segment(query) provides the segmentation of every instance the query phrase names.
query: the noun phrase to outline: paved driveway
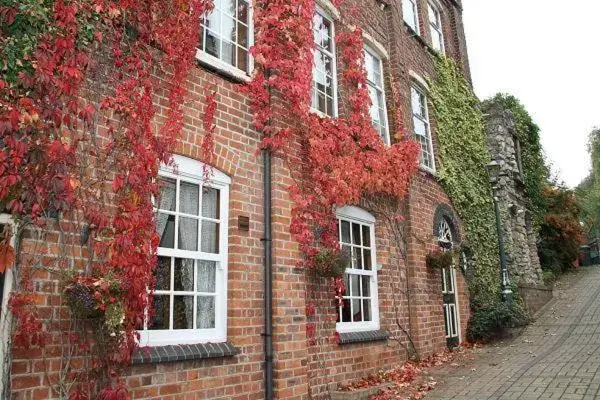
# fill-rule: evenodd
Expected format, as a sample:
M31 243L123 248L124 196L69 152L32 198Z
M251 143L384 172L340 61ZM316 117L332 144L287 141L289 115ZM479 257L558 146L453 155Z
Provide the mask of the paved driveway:
M586 268L575 274L567 276L555 289L555 298L545 308L534 323L526 329L523 335L511 342L481 349L476 361L466 369L455 369L441 379L440 386L428 394L426 399L456 399L473 400L496 399L600 399L600 267Z

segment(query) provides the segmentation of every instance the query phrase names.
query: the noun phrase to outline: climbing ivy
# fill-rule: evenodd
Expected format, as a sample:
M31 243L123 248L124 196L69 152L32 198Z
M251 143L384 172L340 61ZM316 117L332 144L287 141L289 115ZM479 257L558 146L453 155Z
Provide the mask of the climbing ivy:
M489 177L485 167L491 158L487 148L483 116L480 108L480 104L471 87L454 61L438 55L435 60L436 80L430 80L430 98L435 116L439 159L438 177L462 222L467 247L475 262L475 271L469 287L471 296L472 318L470 322L470 338L478 339L487 337L486 329L495 329L496 325L487 323L488 315L494 315L501 307L498 253L498 240ZM509 307L515 316L523 314L516 309L520 307L516 304Z
M532 213L534 225L538 227L543 220L546 212L547 204L547 200L543 194L543 190L548 184L549 170L544 159L542 146L540 142L540 128L533 120L531 116L517 98L509 94L500 93L493 97L483 102L483 108L484 110L493 105L500 105L503 109L511 111L514 117L516 136L520 143L522 167L523 169L524 192L528 210Z

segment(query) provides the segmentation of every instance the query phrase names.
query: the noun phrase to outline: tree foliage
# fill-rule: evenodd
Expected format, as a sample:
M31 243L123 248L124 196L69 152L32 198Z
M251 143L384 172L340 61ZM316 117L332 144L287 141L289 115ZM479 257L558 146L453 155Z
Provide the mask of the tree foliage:
M540 229L540 239L539 249L540 262L543 269L552 271L556 274L561 273L572 267L574 262L578 259L579 249L584 240L584 235L580 223L580 208L575 199L573 191L564 188L547 186L543 193L548 205L547 211Z
M578 186L575 190L575 194L577 201L581 208L581 221L587 237L590 240L600 237L600 129L593 129L589 136L588 145L588 150L591 160L592 167L589 174Z

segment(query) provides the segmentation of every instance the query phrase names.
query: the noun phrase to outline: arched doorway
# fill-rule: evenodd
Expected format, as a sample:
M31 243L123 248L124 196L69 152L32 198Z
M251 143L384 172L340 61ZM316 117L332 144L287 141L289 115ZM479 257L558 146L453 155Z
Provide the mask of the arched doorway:
M460 344L460 318L458 310L458 305L456 271L456 266L454 264L449 268L442 268L442 290L446 340L448 348L454 348ZM445 216L439 219L437 230L438 234L438 243L442 251L454 251L454 242L453 231L451 224Z

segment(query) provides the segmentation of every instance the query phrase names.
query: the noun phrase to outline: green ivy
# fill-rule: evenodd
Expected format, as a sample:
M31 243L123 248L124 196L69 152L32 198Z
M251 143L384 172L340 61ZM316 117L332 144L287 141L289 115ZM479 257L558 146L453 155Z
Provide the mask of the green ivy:
M16 83L19 73L24 72L32 73L33 67L30 61L42 35L50 30L52 26L51 22L53 1L47 0L0 0L0 10L4 9L5 13L0 13L0 61L0 69L4 80L11 83Z
M543 188L548 185L549 170L544 159L542 146L540 142L540 129L527 111L518 99L512 95L499 93L494 97L483 102L483 110L494 105L500 105L503 109L510 110L514 116L516 135L521 147L521 158L523 170L524 182L524 192L528 210L532 213L534 225L537 227L542 223L546 212L547 202L543 194Z
M479 316L484 317L487 310L497 308L500 301L500 285L498 253L498 241L489 175L485 166L491 161L487 146L483 115L480 108L480 104L471 87L454 61L438 55L435 61L436 79L430 82L430 99L436 123L437 141L439 149L439 162L438 177L461 220L469 252L474 257L476 266L473 278L470 283L471 303L473 313L471 325L478 320Z

